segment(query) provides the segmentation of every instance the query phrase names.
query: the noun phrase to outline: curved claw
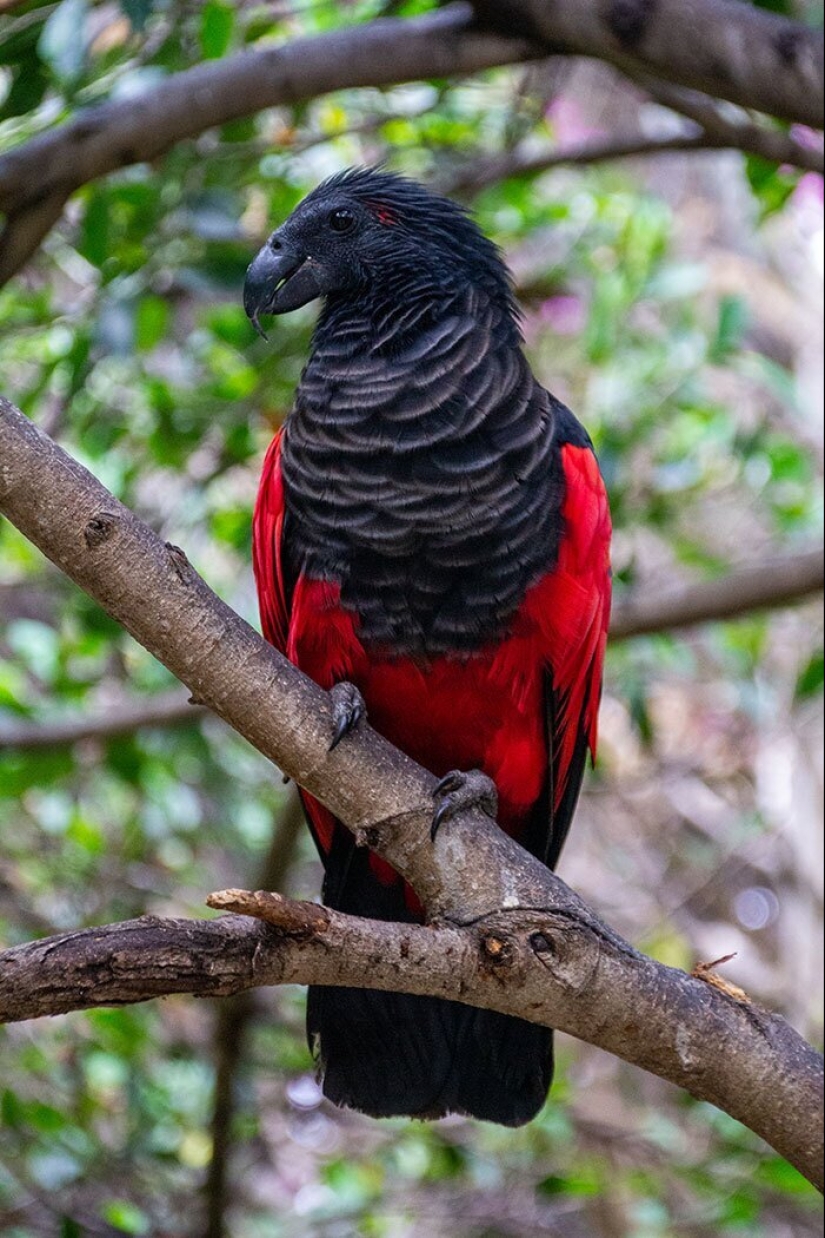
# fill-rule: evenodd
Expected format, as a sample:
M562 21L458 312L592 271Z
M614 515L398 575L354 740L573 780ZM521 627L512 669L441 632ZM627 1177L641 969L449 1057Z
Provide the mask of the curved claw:
M449 802L449 798L444 798L434 812L430 828L430 836L431 842L434 842L439 829L444 820L454 811Z
M367 715L366 706L360 691L350 682L342 682L333 686L330 692L332 709L333 735L328 751L333 751L344 737L350 734Z
M464 772L457 770L452 770L439 780L432 793L436 804L430 829L431 841L435 841L439 829L443 822L461 810L472 807L479 807L495 820L498 808L498 797L495 783L479 770Z

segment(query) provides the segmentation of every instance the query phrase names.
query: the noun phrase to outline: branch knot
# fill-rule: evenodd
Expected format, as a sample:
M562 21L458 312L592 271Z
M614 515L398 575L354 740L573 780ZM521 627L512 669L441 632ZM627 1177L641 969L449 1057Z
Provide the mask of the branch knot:
M94 550L110 539L117 525L118 517L113 513L104 511L88 520L84 530L84 539L88 548Z

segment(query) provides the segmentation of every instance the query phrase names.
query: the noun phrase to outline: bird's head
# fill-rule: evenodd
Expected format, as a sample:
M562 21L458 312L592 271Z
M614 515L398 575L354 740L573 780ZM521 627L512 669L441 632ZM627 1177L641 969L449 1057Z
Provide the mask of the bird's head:
M404 177L373 168L357 168L333 176L310 193L282 225L273 232L248 269L244 292L245 311L258 331L260 315L286 313L321 297L381 305L392 299L401 305L411 292L422 292L435 298L472 283L481 289L515 321L517 314L508 274L496 247L483 234L462 207Z

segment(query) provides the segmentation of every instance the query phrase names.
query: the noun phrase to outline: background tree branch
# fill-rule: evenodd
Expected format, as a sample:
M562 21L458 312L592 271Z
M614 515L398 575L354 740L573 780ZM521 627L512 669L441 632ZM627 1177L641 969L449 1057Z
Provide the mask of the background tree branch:
M682 628L701 623L734 618L756 611L784 606L821 592L825 583L825 565L822 546L811 550L766 560L758 565L743 566L718 579L663 590L654 596L650 592L626 594L615 608L611 623L610 636L613 641Z
M107 741L146 728L184 726L205 715L205 711L193 704L189 692L173 689L144 699L137 698L118 702L98 712L38 723L22 722L0 726L0 749L41 750L90 741Z
M576 145L529 153L516 152L466 164L438 182L438 189L449 195L471 197L489 186L512 176L535 176L557 167L581 166L627 158L735 148L770 159L821 172L823 168L822 152L803 147L784 134L753 126L727 124L725 134L702 129L664 137L649 137L641 134L588 140ZM783 148L787 157L782 159L778 152Z
M800 602L822 592L825 582L825 552L821 547L763 561L756 565L741 565L720 579L660 588L655 594L649 591L630 591L614 601L610 630L611 643L714 621L732 619L758 611L780 608ZM187 691L174 689L146 699L125 700L98 713L89 713L52 721L6 723L0 726L0 750L35 751L89 741L105 741L146 728L186 726L209 715L195 704Z
M6 216L5 230L0 237L0 286L13 276L30 257L60 215L69 196L81 186L121 167L159 158L177 144L218 125L282 104L295 104L345 87L383 85L424 78L461 76L497 65L518 62L541 53L523 40L471 31L469 6L458 3L441 12L410 20L387 18L320 36L295 39L287 44L203 64L177 74L136 96L112 100L89 108L69 123L48 131L0 157L0 213Z
M737 148L777 163L789 163L807 170L823 173L823 151L802 143L790 132L756 123L746 110L723 106L703 93L641 74L636 80L659 103L698 125L709 143L720 147Z
M633 78L672 91L685 87L778 117L821 127L823 78L821 41L809 27L731 0L615 0L607 6L570 0L479 1L472 6L451 3L440 12L415 19L388 18L197 66L177 74L136 96L108 101L0 156L0 213L6 217L0 240L0 287L19 271L60 217L67 200L81 186L127 165L155 160L180 143L214 127L276 105L301 102L346 87L384 85L432 77L455 77L551 54L590 55L613 63ZM821 168L820 152L807 150L791 137L747 121L731 122L698 95L702 134L669 141L665 149L736 147L807 167ZM546 157L551 162L582 162L640 152L614 138L612 148Z
M660 1074L739 1117L814 1180L822 1164L822 1147L814 1111L822 1061L781 1018L757 1011L745 1001L641 956L594 915L562 881L516 845L477 809L458 815L429 842L433 777L364 726L331 753L328 696L287 662L211 592L178 549L166 545L8 402L0 398L0 511L220 715L317 797L412 883L440 930L347 919L311 904L267 903L298 954L280 954L276 968L265 980L362 983L455 997L554 1024ZM185 956L163 932L148 941L156 922L92 930L18 948L3 957L7 1017L25 1017L111 1001L145 1000L187 976L186 989L218 996L261 982L263 930L230 922L171 924L185 936ZM130 966L130 944L135 942L142 974ZM241 899L225 898L218 905L250 909ZM298 958L320 970L290 971Z
M640 71L773 116L821 128L823 124L823 52L820 34L803 24L735 0L583 0L474 0L473 6L480 29L521 35L543 45L549 54L580 54L607 60L634 78Z

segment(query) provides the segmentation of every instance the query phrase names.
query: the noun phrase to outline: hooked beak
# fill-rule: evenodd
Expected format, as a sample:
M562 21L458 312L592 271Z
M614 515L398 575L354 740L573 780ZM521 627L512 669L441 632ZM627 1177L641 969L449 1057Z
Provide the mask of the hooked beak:
M262 337L267 338L258 320L261 314L280 314L299 308L322 294L325 290L322 285L321 270L308 256L289 244L277 240L276 234L259 252L247 270L244 288L244 309L256 330Z

